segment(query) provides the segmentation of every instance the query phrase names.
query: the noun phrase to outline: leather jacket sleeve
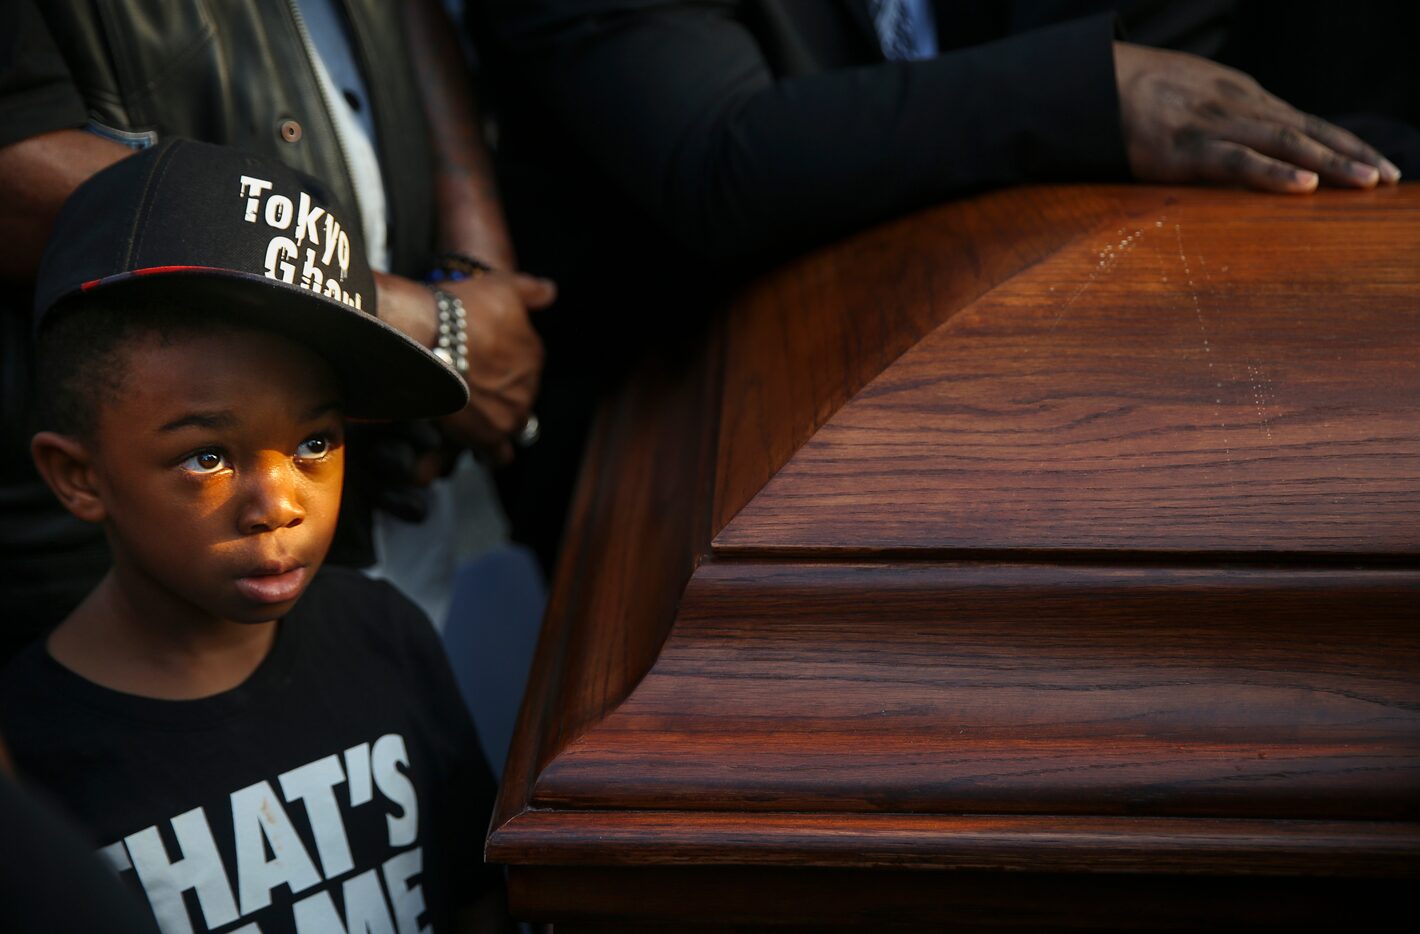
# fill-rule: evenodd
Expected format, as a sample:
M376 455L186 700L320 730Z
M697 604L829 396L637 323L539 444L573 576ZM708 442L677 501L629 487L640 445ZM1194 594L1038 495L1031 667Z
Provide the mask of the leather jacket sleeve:
M0 0L0 148L42 133L82 126L86 119L86 108L33 0Z

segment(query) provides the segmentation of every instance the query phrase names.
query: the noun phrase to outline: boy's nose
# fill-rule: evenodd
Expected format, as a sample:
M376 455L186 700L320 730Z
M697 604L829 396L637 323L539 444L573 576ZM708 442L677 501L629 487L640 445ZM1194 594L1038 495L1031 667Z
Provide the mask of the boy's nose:
M298 470L284 457L265 458L253 469L248 472L248 484L239 521L240 530L244 535L298 526L306 515L300 500Z

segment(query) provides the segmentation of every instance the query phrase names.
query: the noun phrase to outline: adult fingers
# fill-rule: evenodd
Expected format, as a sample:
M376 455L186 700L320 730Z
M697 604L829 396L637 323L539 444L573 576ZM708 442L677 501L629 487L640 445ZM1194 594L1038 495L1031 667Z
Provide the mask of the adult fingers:
M482 452L500 462L506 462L505 452L510 457L513 452L511 438L526 422L531 409L511 406L498 399L479 398L458 413L441 419L441 423L449 436L460 443Z
M477 406L472 404L459 412L441 418L439 422L446 435L460 444L481 451L490 450L500 442L501 438L485 418Z
M510 436L522 426L531 410L531 398L518 390L501 392L495 396L487 396L476 402L482 410L481 414L487 425L493 438L505 438Z
M1329 184L1351 187L1373 187L1380 179L1379 168L1352 158L1327 146L1290 125L1255 121L1238 121L1223 134L1227 139L1245 146L1254 151L1281 161L1316 173Z
M521 273L515 273L513 279L513 284L525 306L531 310L542 309L552 304L557 295L557 286L550 280Z
M1400 170L1374 148L1350 132L1313 115L1293 110L1284 119L1302 132L1339 153L1377 168L1382 181L1393 183L1400 179Z
M1206 179L1223 183L1242 184L1255 189L1285 193L1307 193L1316 189L1319 179L1316 174L1254 151L1238 143L1224 140L1214 140L1205 144L1200 153L1198 167L1199 174Z
M520 420L526 417L538 393L542 366L541 346L539 345L516 371L510 373L508 381L503 385L502 394L508 404L518 409L516 415Z

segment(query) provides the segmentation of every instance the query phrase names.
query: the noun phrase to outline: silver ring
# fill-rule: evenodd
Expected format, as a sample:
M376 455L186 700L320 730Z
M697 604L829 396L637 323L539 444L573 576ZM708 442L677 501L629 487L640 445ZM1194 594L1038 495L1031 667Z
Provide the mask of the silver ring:
M523 426L514 437L514 442L518 447L528 448L537 442L540 437L540 423L536 414L530 414Z

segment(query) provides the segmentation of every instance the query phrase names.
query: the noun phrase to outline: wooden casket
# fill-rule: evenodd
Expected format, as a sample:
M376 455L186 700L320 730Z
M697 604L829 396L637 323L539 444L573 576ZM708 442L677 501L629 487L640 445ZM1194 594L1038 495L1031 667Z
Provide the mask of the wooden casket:
M513 912L570 931L914 930L1361 926L1395 908L1412 915L1420 854L1420 187L1288 197L1203 189L1074 186L1008 189L923 212L804 257L759 280L688 352L651 361L602 415L589 452L486 855L508 866Z

